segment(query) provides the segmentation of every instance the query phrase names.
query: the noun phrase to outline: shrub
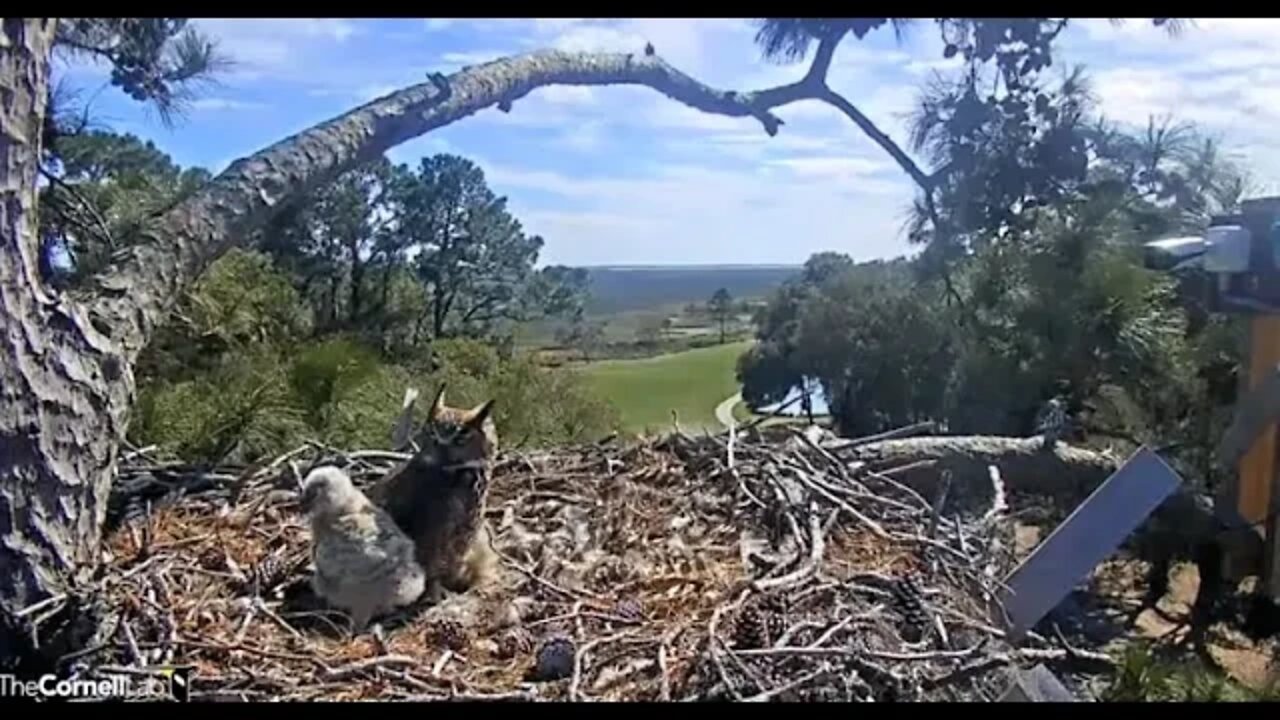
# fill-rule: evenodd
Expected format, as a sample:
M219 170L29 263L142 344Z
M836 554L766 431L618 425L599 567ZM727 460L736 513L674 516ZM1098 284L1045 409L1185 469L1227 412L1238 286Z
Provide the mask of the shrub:
M268 352L232 356L212 371L190 380L154 381L142 387L131 432L137 444L157 444L166 452L194 462L251 461L259 457L278 454L295 445L308 431L303 415L298 409L282 369Z

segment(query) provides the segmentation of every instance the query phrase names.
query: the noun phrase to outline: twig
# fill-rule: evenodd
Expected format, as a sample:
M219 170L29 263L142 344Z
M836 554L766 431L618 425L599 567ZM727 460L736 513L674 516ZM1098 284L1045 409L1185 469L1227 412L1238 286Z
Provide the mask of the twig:
M419 662L414 658L402 655L384 655L376 657L358 661L336 668L325 667L323 672L326 679L333 680L341 680L348 679L361 673L372 669L393 666L415 666Z
M126 641L132 662L136 665L145 665L145 661L136 640L129 621L126 619L121 622L121 629Z
M250 603L234 638L234 642L238 645L242 643L250 627L252 622L256 617L259 607L257 603Z
M862 654L879 659L892 660L906 662L964 659L970 657L988 643L985 638L972 646L962 650L933 651L918 653L899 653L886 651L864 650Z
M670 673L667 657L667 649L670 638L669 634L664 636L658 645L657 658L657 662L660 675L660 686L659 699L664 702L669 702L671 698Z
M806 485L850 515L860 523L869 529L878 537L882 539L890 539L890 535L880 524L833 495L825 489L805 476L798 475L798 479Z
M988 470L993 489L993 496L991 508L983 516L980 522L989 523L1006 513L1008 509L1005 492L1005 487L998 468L993 465L989 465Z
M937 527L942 517L942 512L945 506L952 483L952 471L945 469L941 472L940 485L937 495L932 505L931 519L927 533L931 538L937 534Z
M858 447L884 441L922 435L935 430L937 426L935 422L925 421L880 433L852 439L836 441L826 444L830 449L840 450Z
M24 608L14 613L14 617L18 618L22 618L55 604L64 601L68 597L66 593L58 593Z
M727 465L731 471L735 466L735 456L734 452L737 438L736 423L731 420L728 430L727 457Z
M869 612L856 615L849 615L834 625L823 633L816 639L806 647L810 649L819 648L838 632L854 622L860 620L865 620L879 614L883 609L885 605L876 605Z
M820 564L825 548L824 526L817 512L817 507L811 505L809 517L810 551L808 561L796 570L778 578L756 580L753 585L757 591L764 592L790 586L803 581L815 572ZM825 525L829 526L837 513L832 513Z
M270 619L295 638L304 639L303 634L293 627L269 607L261 597L255 597L255 602L259 610L265 614Z
M732 696L739 701L743 699L742 695L729 677L722 658L719 653L719 638L717 632L717 626L722 615L726 610L725 606L717 606L713 612L708 624L707 633L708 641L708 650L713 664L716 668L721 681ZM730 607L735 608L741 605L751 591L745 590L740 593L738 597Z
M441 674L445 667L454 656L453 650L445 649L435 663L433 664L431 674L435 677L441 677Z
M757 694L743 699L744 702L766 702L775 697L800 686L822 675L826 674L830 671L825 668L821 668L812 672L806 674L784 685Z
M609 636L593 640L585 644L574 652L574 665L572 678L569 689L569 702L579 701L583 661L588 653L596 647L605 643L614 642L634 634L635 630L630 629Z
M533 581L549 589L571 598L579 598L586 597L591 599L600 600L600 595L584 590L572 591L561 587L550 581L543 578L535 572L526 568L513 558L495 548L495 552L509 565Z

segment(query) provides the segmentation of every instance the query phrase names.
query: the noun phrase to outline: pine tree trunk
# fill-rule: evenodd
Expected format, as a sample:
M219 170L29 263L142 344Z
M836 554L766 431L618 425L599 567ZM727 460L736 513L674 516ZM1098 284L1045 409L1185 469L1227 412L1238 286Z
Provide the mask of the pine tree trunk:
M0 42L0 188L0 370L0 607L8 616L45 598L70 591L96 566L99 536L118 445L125 431L125 413L133 400L134 380L119 347L91 325L83 309L48 294L40 278L37 227L37 178L43 117L47 99L49 63L55 20L5 18ZM0 658L17 655L12 633L0 633Z

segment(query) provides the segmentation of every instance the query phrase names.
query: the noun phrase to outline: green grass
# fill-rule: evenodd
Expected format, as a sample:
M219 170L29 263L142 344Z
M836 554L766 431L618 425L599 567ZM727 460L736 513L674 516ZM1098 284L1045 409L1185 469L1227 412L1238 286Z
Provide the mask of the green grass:
M715 406L738 390L735 374L736 360L752 343L746 341L635 360L609 360L584 365L580 370L595 389L621 411L625 429L630 432L665 431L671 428L671 409L676 410L682 430L720 429L714 415Z
M1157 657L1148 644L1136 643L1127 647L1121 656L1118 672L1102 699L1109 702L1250 702L1275 701L1280 698L1280 685L1272 684L1264 688L1249 688L1229 678L1220 671L1195 660L1174 661Z

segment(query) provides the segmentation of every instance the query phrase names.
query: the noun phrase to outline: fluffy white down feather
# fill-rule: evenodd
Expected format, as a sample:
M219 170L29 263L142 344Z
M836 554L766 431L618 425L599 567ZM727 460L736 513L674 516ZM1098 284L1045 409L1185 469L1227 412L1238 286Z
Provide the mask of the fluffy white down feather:
M338 468L324 467L311 471L303 485L303 506L309 516L312 534L312 557L315 568L313 589L331 605L349 612L357 631L362 630L371 618L410 604L421 595L425 587L424 572L415 559L414 544L396 525L387 513L372 503L359 489L355 488L347 474Z

